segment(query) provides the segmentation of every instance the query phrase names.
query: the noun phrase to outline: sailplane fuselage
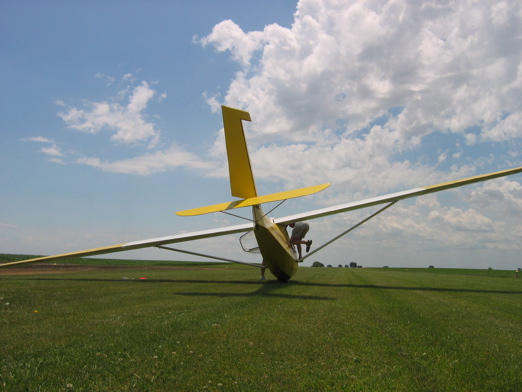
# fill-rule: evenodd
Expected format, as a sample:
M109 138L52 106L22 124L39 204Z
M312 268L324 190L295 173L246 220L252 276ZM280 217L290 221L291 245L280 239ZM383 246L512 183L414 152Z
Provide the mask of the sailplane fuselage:
M279 281L286 282L297 272L298 265L296 255L290 243L289 237L285 227L274 223L264 214L260 205L252 206L254 222L254 233L263 259L263 263Z

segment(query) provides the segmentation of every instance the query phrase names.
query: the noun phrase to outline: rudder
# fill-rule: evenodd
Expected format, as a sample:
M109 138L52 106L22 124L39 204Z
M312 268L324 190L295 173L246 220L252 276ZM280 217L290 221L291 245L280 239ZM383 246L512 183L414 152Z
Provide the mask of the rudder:
M222 111L225 135L230 179L231 191L232 196L245 199L257 196L257 192L245 138L242 120L251 121L250 113L240 110L222 106Z

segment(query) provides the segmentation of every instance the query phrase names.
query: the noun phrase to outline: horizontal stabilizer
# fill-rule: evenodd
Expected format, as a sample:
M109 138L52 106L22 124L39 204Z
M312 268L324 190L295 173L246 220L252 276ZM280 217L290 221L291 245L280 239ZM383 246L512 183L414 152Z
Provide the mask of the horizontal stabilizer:
M271 202L306 196L319 192L327 188L331 184L327 183L325 184L288 191L261 196L253 197L235 201L197 208L178 212L176 214L180 216L193 216L228 210L232 209L246 207Z

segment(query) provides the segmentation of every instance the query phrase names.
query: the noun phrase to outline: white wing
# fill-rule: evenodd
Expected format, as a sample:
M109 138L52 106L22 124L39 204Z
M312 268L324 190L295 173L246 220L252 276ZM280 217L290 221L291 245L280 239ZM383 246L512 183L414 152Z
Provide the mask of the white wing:
M515 174L522 172L522 167L481 175L455 181L424 187L418 188L367 199L360 201L343 204L316 210L275 219L275 223L280 224L286 224L303 220L308 220L368 207L414 197L424 195L483 181Z
M274 222L278 224L286 224L302 220L317 218L386 203L423 195L470 184L510 175L522 172L522 167L512 169L445 183L424 187L418 188L354 202L275 219ZM152 247L180 242L184 242L225 235L246 232L253 229L252 223L246 224L169 236L138 241L106 247L64 254L43 257L8 263L0 264L0 267L18 264L43 261L54 261L67 258L92 256L144 248Z
M248 223L242 225L232 226L202 231L174 235L132 242L100 248L91 249L77 252L56 255L36 258L14 262L0 264L0 267L18 264L45 261L54 261L67 258L91 256L119 252L175 243L191 241L213 237L245 232L252 230L254 224Z

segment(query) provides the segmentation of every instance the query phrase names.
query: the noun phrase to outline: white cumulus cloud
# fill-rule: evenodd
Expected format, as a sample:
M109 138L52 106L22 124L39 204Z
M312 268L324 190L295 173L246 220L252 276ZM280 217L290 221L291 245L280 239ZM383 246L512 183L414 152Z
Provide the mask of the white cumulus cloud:
M520 1L489 0L485 1L345 0L300 0L291 26L268 25L261 31L246 31L230 19L219 23L199 42L229 56L240 68L224 92L203 94L213 111L221 104L251 112L252 122L244 124L256 179L279 183L286 188L333 182L322 203L333 204L389 192L454 180L520 165L520 149L522 105L522 8ZM520 231L509 212L519 211L522 200L519 181L513 180L490 182L445 196L459 205L447 207L436 194L414 204L400 203L354 234L358 241L348 242L346 253L353 257L366 257L365 249L379 243L383 257L389 258L398 247L411 249L408 262L415 264L420 253L448 249L473 251L478 263L488 263L486 249L522 250ZM315 238L332 233L334 227L345 227L361 213L336 217L327 224L313 222ZM220 133L211 151L216 156L224 154L223 134ZM375 250L371 261L375 265L379 251Z
M54 141L50 139L40 136L36 137L26 138L21 139L21 141L26 141L44 143L54 143Z
M253 121L246 129L251 151L293 154L281 158L288 169L284 175L293 179L305 177L298 168L307 167L306 176L318 177L327 170L339 181L339 172L345 172L344 181L358 187L382 188L384 168L397 166L396 176L404 186L411 183L424 184L426 180L442 181L451 173L433 170L434 165L445 164L461 174L471 174L481 168L464 161L478 150L453 151L443 148L433 162L426 162L426 137L434 133L445 135L449 142L470 148L484 142L503 142L520 139L522 130L515 125L522 114L521 86L522 34L522 16L520 2L488 1L455 1L451 2L310 0L300 0L290 28L272 24L259 31L244 31L231 20L220 22L200 43L213 46L219 52L227 51L242 68L231 82L220 103L250 111ZM263 164L259 177L271 178L281 161L271 160L272 164ZM207 95L210 106L215 107L218 96ZM374 183L362 184L361 179L373 175ZM292 170L291 160L298 162Z
M42 148L41 151L42 152L45 154L56 157L60 157L64 155L63 154L58 146L54 145L50 147L48 147Z
M154 147L157 143L161 134L155 127L154 123L148 121L144 112L148 104L156 93L147 82L143 81L140 85L134 88L128 95L128 103L112 102L105 101L99 102L86 102L86 109L66 106L63 102L58 102L67 109L58 114L69 128L82 132L94 134L104 130L112 133L111 140L126 144L136 144L147 141L150 147Z
M172 145L169 149L148 154L137 156L132 158L114 161L104 161L97 157L84 157L77 160L76 163L87 165L108 172L121 173L137 175L148 175L152 173L168 171L183 167L196 170L209 170L213 168L212 163L203 161L196 155L186 151L176 145Z

